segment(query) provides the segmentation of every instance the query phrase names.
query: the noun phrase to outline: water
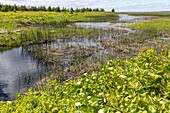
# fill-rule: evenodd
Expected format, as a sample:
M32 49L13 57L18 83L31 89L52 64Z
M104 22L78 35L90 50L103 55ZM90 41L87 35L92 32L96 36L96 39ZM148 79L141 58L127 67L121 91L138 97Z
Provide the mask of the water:
M152 18L152 16L132 16L125 14L118 14L119 18L119 21L121 21L117 23L105 22L81 22L75 23L77 26L82 27L89 28L104 29L110 29L121 30L125 30L129 32L133 32L131 33L135 32L135 31L128 28L123 28L123 26L131 24L135 24L135 22L128 22L128 21L132 20L137 19L145 19ZM122 21L127 21L127 22L120 22Z
M15 48L11 50L0 53L0 100L11 100L15 99L15 94L19 92L25 92L27 87L29 87L38 80L40 80L39 77L41 74L45 73L46 69L46 67L39 64L34 60L32 59L30 55L26 54L25 50L24 52L24 47L18 47L20 48Z
M16 99L15 98L16 93L24 93L28 87L31 87L36 82L40 80L47 75L48 67L38 59L36 58L39 53L30 53L29 49L33 49L37 47L40 47L42 51L45 47L56 49L56 51L61 51L61 55L59 56L58 61L55 65L58 66L62 66L64 70L68 68L77 62L77 64L81 62L92 62L96 60L100 61L101 62L115 57L114 50L104 48L100 42L99 40L102 38L107 38L109 39L115 37L107 33L99 37L95 38L91 37L92 38L82 38L74 37L71 39L59 39L53 42L48 43L44 44L34 45L27 47L21 47L6 51L0 53L0 101L4 101ZM78 26L83 27L89 28L88 27L104 29L113 29L124 30L128 32L126 33L133 32L135 32L133 30L125 28L119 27L117 26L122 26L128 24L126 23L120 23L122 22L117 23L103 22L98 23L90 22L83 22L79 23L74 23ZM122 14L118 16L120 16L120 21L125 20L130 20L140 18L145 18L147 17L139 16L130 16ZM88 51L92 51L89 54L85 58L84 53ZM77 57L79 57L84 57L81 59Z
M137 19L149 19L153 17L151 16L132 16L125 14L118 14L119 18L120 17L119 21L127 21Z

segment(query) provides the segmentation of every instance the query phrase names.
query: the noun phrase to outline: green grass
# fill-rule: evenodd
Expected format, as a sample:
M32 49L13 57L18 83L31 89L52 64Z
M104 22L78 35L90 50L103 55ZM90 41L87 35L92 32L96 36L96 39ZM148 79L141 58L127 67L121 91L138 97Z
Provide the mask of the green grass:
M170 12L153 12L149 13L131 13L129 14L140 15L144 15L148 14L148 16L158 16L157 18L150 21L148 21L136 24L126 26L133 29L142 30L146 30L144 31L151 30L149 31L154 30L152 31L156 30L157 33L154 35L165 36L170 36Z
M156 113L159 112L163 112L168 113L170 110L170 87L170 66L170 52L167 51L163 52L159 56L154 50L142 51L139 55L133 58L129 59L116 60L108 61L107 65L102 68L100 73L96 73L88 74L86 73L80 77L76 80L70 80L69 82L61 83L54 81L50 81L42 92L30 90L24 95L20 95L17 100L8 103L4 102L0 102L0 109L1 113L8 113L12 112L15 113L25 112L29 113L48 112L57 112L62 113L66 112L73 113L79 112L86 113L96 113L100 111L109 112L125 112L132 113L137 112L141 113L148 112Z
M86 35L89 32L94 32L92 29L86 30L79 29L79 27L76 31L76 27L70 28L66 26L73 23L73 22L86 21L109 21L113 22L118 20L118 16L113 13L105 12L95 12L75 13L73 14L61 12L60 13L54 12L15 12L17 13L11 12L0 12L0 50L4 50L5 49L14 47L30 43L34 43L38 38L39 42L44 42L44 40L48 39L48 41L53 40L61 37L56 37L62 34L65 34L61 36L63 37L74 36L78 36L81 34L85 34L87 31Z
M170 21L169 19L156 19L158 20L153 20L151 21L138 24L129 25L128 27L135 29L143 30L146 29L154 29L152 28L159 30L169 30L170 28L170 23L169 25Z

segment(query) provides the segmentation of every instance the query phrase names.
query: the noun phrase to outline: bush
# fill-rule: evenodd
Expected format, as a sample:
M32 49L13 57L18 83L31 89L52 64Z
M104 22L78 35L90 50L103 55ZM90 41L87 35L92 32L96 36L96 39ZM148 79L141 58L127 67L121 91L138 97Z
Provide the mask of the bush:
M88 74L86 73L76 80L72 80L63 84L65 85L60 84L56 81L49 82L45 90L41 92L35 91L29 91L25 96L21 95L18 98L18 99L10 103L0 103L0 109L2 113L17 112L86 112L93 113L101 112L99 113L108 112L121 112L126 113L133 112L131 113L138 112L142 113L145 112L169 112L170 110L170 52L162 52L159 56L154 50L142 51L137 57L129 59L116 60L108 61L107 65L102 68L100 73L96 73Z
M8 12L8 10L6 6L2 6L1 8L1 12Z

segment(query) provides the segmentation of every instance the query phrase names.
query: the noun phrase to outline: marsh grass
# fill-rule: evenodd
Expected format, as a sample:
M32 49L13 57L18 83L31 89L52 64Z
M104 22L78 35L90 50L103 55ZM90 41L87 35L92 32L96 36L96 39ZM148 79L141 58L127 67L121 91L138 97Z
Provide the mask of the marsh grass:
M91 33L94 32L86 29L85 30L73 28L70 28L67 26L73 22L88 21L96 21L96 19L100 20L101 21L107 21L109 20L104 20L105 16L106 18L109 17L114 19L108 19L113 21L117 21L118 17L113 13L103 12L90 12L74 14L67 13L47 12L16 12L18 13L10 12L1 12L0 15L1 19L0 26L0 33L1 37L0 44L0 48L1 50L18 46L27 44L31 44L37 42L41 42L48 41L52 39L53 41L56 37L63 38L67 38L73 36L73 35L78 36L78 35L82 37L82 36L86 35L91 32ZM11 35L9 37L8 33L9 34ZM12 36L12 41L11 39ZM8 40L6 41L3 40Z

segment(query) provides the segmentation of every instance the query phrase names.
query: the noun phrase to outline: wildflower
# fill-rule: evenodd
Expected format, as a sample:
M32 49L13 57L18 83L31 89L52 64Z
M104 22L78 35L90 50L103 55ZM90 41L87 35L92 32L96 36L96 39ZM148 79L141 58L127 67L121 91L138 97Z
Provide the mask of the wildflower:
M90 100L89 99L88 103L92 104L92 101Z
M67 92L63 92L63 94L67 94Z
M95 75L93 78L94 79L96 79Z
M138 70L139 69L134 69L134 72L137 72Z
M96 75L94 74L93 72L92 77Z
M127 76L123 75L118 76L123 79L126 78L126 77Z
M91 96L86 97L89 99L91 99Z
M97 112L100 113L104 113L104 109L101 109Z
M158 102L161 104L165 104L165 102L163 101Z
M116 87L119 89L122 87L120 86Z
M80 85L81 84L80 80L78 83L77 81L77 85Z
M150 64L148 63L144 64L147 66Z
M90 79L86 79L86 82L90 81L88 80Z
M76 106L78 107L82 105L81 104L80 102L76 102L75 105Z
M7 103L11 103L11 101L7 101Z
M99 96L103 95L103 93L99 93Z
M86 74L88 73L84 73L84 76L88 75Z
M85 93L80 93L81 96L85 95L83 94Z
M114 68L113 67L109 67L108 70L113 70Z

